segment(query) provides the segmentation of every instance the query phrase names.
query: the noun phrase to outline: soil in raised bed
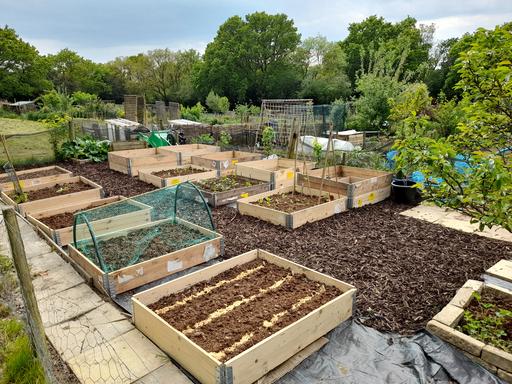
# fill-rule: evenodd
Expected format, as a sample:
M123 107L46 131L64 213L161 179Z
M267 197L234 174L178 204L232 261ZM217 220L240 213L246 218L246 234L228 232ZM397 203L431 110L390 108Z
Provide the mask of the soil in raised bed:
M140 210L140 207L133 204L116 202L110 206L102 209L97 205L91 205L85 208L71 212L66 212L38 219L50 228L55 229L60 229L73 226L75 213L95 208L100 208L87 213L87 218L90 222L133 212Z
M204 241L210 240L212 237L202 233L196 230L183 225L168 223L164 223L159 225L130 231L125 235L112 238L105 240L98 239L98 245L100 253L106 263L109 267L109 272L117 270L136 263L144 261L170 253ZM99 266L96 256L95 250L93 245L80 246L81 251Z
M212 192L222 192L238 188L247 187L263 183L262 181L251 179L236 175L226 175L218 178L214 178L203 180L193 182L201 189Z
M94 187L88 184L78 181L80 182L68 183L60 183L53 186L41 189L28 191L25 193L29 196L27 201L34 201L53 197L60 196L83 191L93 189ZM17 192L13 191L8 194L11 198L15 197L16 193Z
M157 189L154 185L143 182L136 177L132 177L122 173L109 169L107 161L102 163L88 163L84 164L64 163L57 164L60 166L70 171L75 175L83 176L92 181L102 186L106 197L118 195L129 197L151 191Z
M289 230L249 216L240 215L234 208L223 207L212 210L217 229L225 238L225 257L229 258L257 248L263 249L354 285L358 290L356 301L356 317L363 323L379 330L410 334L422 329L453 297L458 289L469 279L479 280L481 274L501 259L512 259L512 243L463 232L401 215L400 212L411 207L386 201L344 212L314 223L309 223L294 230Z
M200 283L175 294L166 296L149 307L170 324L221 361L226 361L299 319L343 293L339 289L310 280L301 274L294 274L285 268L260 260L255 260L219 274L212 280Z
M504 295L496 295L493 291L484 289L483 293L478 297L472 299L457 327L458 330L485 343L490 344L509 353L512 353L512 298Z
M288 213L292 213L297 211L315 206L319 204L318 200L318 196L312 196L296 192L294 193L291 192L287 193L272 195L265 197L251 203L253 204L272 209ZM320 199L320 204L329 201L325 196Z
M201 173L206 172L203 170L191 167L186 167L184 168L175 168L167 170L163 170L154 172L151 173L154 175L163 178L167 178L179 176Z
M51 169L36 171L28 173L21 174L17 174L19 181L24 180L37 178L57 175L65 173L55 168L53 168ZM9 176L5 176L0 178L0 183L5 183L10 182L12 181L10 177Z

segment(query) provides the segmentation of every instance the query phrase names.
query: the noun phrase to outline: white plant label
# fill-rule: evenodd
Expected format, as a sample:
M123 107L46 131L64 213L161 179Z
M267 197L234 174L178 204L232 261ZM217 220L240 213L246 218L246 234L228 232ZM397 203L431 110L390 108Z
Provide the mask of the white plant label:
M167 271L170 272L183 269L183 262L180 260L169 260L167 263Z
M205 246L205 247L203 255L203 260L206 262L216 257L217 256L217 252L216 247L212 244L210 243Z

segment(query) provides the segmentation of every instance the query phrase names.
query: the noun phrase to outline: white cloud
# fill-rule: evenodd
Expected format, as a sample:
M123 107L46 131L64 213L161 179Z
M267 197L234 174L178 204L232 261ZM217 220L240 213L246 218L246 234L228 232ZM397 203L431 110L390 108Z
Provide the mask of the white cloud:
M492 29L497 25L512 20L512 13L503 13L501 14L471 15L450 16L428 20L419 20L418 22L422 24L429 24L434 23L436 28L435 37L436 40L442 40L453 37L459 37L467 32L472 32L481 27L488 29Z

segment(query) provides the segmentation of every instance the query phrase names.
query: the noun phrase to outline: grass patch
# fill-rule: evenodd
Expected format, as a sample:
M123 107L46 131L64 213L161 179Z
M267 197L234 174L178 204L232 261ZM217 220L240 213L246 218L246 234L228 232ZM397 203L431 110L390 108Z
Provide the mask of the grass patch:
M12 316L9 306L5 303L0 301L0 384L41 384L45 383L44 372L40 363L33 352L30 340L24 327L23 323ZM4 256L0 255L0 298L11 293L16 284L12 263L10 259Z
M22 135L38 133L30 136L16 136L7 138L7 144L9 152L15 165L36 164L47 163L54 160L54 155L52 147L49 140L50 136L45 125L39 122L19 119L4 118L0 118L0 134L7 135L14 135L12 134ZM0 161L4 164L7 160L3 146L0 146Z

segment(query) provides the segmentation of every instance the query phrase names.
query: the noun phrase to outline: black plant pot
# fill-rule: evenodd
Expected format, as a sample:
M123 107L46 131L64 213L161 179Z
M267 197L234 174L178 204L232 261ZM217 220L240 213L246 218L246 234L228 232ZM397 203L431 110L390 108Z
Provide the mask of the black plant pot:
M392 200L397 203L413 205L417 204L421 201L421 197L420 193L418 189L413 187L416 183L414 181L407 179L393 179L391 185L391 192Z

